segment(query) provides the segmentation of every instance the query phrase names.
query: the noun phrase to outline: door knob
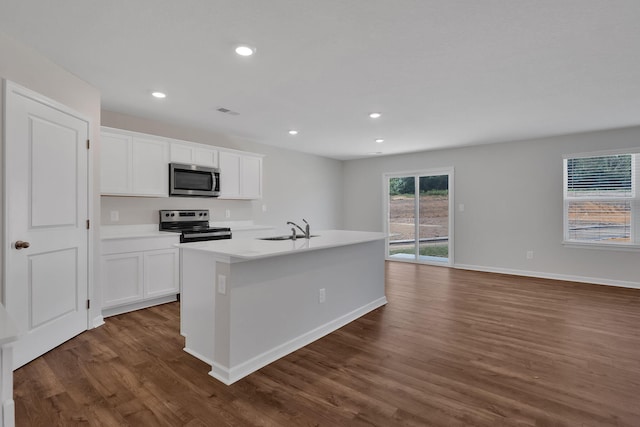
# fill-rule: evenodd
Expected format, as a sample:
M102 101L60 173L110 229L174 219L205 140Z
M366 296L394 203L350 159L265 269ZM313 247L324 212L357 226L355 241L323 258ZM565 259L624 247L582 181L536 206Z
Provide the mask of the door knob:
M30 243L28 242L18 240L18 241L15 242L15 249L19 250L21 249L25 249L30 247Z

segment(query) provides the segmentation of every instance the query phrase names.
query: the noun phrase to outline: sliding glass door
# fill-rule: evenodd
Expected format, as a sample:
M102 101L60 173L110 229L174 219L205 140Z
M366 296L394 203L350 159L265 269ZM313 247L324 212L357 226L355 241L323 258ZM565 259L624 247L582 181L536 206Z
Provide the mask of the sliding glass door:
M452 264L452 218L453 194L453 169L437 169L408 174L385 174L386 197L386 230L389 234L387 249L387 259L393 260L439 264Z

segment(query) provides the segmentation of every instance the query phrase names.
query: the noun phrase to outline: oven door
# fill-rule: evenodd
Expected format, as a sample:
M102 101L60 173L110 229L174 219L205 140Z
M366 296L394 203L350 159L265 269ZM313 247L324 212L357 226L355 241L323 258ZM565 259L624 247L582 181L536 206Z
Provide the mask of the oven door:
M194 165L171 163L169 166L169 196L200 197L218 197L220 189L219 169Z

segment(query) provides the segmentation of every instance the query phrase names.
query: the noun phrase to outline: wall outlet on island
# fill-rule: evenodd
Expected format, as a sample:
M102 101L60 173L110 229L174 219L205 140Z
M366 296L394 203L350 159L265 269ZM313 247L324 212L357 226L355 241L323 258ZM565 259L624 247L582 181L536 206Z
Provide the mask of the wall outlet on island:
M225 212L225 218L229 218L231 217L231 213L230 209L226 209Z
M326 300L326 292L325 288L320 288L319 291L319 303L324 303Z
M530 250L526 252L526 259L530 260L534 258L534 252L531 250Z
M110 211L110 220L113 222L118 222L119 220L119 211Z

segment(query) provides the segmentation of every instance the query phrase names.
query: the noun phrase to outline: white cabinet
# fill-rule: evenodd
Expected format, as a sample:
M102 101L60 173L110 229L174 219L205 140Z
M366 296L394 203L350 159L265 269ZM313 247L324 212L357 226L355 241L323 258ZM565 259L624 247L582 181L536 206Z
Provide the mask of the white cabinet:
M168 197L168 176L169 148L166 141L151 138L143 138L120 133L103 132L101 136L101 195L125 195Z
M218 152L215 148L210 148L202 144L191 144L179 142L171 142L170 147L170 158L173 163L194 164L202 166L214 167L218 167Z
M241 194L244 198L253 199L257 199L262 197L262 157L248 156L244 155L241 160Z
M220 171L220 198L240 198L240 161L241 157L238 153L221 151L219 155Z
M221 199L258 199L262 197L262 159L261 155L195 143L111 128L103 127L101 137L101 195L168 197L168 163L193 164L210 167L219 167L221 175Z
M119 254L103 256L103 262L102 266L103 274L103 308L111 307L139 301L143 296L143 253L140 252Z
M134 137L132 147L132 186L133 194L151 196L168 196L168 147L166 142L146 139L142 139Z
M220 180L221 191L220 198L235 199L257 199L262 197L262 157L240 153L241 152L220 151L219 155L220 171Z
M178 234L167 236L136 238L102 239L102 265L103 313L105 317L176 300L176 296L179 292L179 250L172 246L180 241Z
M100 185L102 194L127 194L132 192L132 155L131 151L132 145L132 136L102 133L101 137L100 158L100 172L101 180Z

